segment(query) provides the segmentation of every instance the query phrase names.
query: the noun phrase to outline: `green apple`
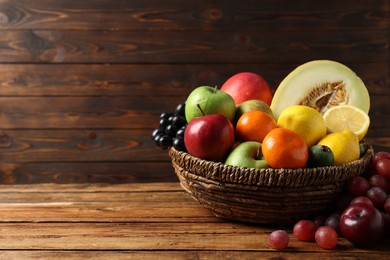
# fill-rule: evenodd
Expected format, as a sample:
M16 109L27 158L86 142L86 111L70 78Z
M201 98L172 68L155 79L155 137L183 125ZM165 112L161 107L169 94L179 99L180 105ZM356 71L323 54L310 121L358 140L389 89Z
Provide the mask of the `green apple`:
M270 167L267 162L263 157L261 150L261 143L254 141L247 141L241 143L232 150L227 157L225 164L234 166L252 168L257 168L261 169Z
M233 99L230 95L215 88L207 86L201 86L196 88L191 92L186 101L185 112L185 117L188 123L193 119L201 116L215 114L220 114L226 117L232 122L234 121L236 107Z
M273 118L274 118L272 111L268 104L267 105L264 101L258 100L252 99L254 100L248 100L241 103L236 107L235 121L238 121L241 116L246 112L257 110L261 111L269 115Z

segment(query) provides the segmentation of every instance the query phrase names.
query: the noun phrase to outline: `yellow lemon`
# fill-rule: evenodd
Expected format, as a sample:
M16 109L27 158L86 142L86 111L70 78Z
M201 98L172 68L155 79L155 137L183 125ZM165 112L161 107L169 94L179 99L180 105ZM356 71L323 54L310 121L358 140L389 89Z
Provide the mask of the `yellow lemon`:
M349 130L345 130L341 132L333 133L327 135L317 143L320 145L324 145L329 147L333 153L334 157L334 161L335 165L342 165L353 161L359 159L360 155L360 147L359 143L358 136Z
M354 106L348 105L340 105L332 107L325 112L323 116L329 133L338 132L345 130L350 130L358 136L359 141L363 139L367 132L370 124L370 119L367 113L360 109Z
M327 130L326 125L322 114L313 108L307 106L301 105L294 105L286 108L282 111L277 121L277 125L280 127L289 129L295 132L305 141L307 146L310 147L316 144L321 139L326 136Z

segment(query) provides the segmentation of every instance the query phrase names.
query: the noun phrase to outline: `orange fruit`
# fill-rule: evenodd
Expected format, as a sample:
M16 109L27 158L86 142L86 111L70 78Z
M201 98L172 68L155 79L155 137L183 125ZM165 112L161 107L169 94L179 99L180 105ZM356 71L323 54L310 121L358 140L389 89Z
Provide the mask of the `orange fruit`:
M236 125L236 133L238 140L243 141L253 141L262 142L265 136L273 129L278 127L274 119L269 115L264 112L256 110L252 110L254 111L245 112L239 119Z
M304 168L308 159L308 148L305 142L298 134L291 130L284 128L276 128L269 132L264 139L262 145L262 152L265 159L272 168Z

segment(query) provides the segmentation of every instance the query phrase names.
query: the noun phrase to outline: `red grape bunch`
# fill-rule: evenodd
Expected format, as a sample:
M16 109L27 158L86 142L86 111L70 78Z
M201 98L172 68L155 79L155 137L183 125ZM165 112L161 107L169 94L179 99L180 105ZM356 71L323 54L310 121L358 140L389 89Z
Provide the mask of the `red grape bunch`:
M375 154L367 171L364 175L350 178L347 184L346 190L338 199L335 206L336 210L327 216L318 216L312 220L301 220L296 223L293 228L293 234L299 241L314 241L321 247L325 249L331 249L335 247L339 241L339 237L343 237L358 247L369 247L379 243L385 238L390 238L390 153L382 151ZM277 250L282 250L288 247L288 239L285 233L279 231L275 234L271 233L269 240L270 246Z

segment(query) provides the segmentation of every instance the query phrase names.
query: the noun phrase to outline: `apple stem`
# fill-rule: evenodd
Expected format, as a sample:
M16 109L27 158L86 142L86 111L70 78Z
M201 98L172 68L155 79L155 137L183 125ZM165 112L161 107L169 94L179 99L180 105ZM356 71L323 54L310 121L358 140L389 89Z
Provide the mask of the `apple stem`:
M217 84L214 88L214 93L216 93L218 88Z
M256 160L262 159L260 158L261 150L260 152L261 147L260 146L257 150L256 156Z
M202 109L200 105L201 104L197 104L197 106L203 115L204 117L206 115Z

